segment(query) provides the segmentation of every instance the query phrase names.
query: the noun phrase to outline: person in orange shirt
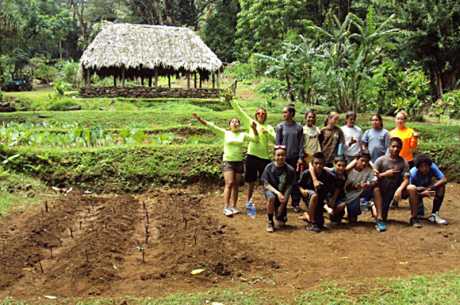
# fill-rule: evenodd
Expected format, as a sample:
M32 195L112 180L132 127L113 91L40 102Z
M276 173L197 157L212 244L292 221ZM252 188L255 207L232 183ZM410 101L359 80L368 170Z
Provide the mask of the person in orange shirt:
M412 128L406 127L406 122L408 115L405 111L400 111L396 114L395 121L396 127L390 131L390 137L397 137L401 139L403 143L402 150L401 148L400 156L406 160L409 164L410 168L414 166L414 158L413 154L417 146L418 140L418 133L413 130Z

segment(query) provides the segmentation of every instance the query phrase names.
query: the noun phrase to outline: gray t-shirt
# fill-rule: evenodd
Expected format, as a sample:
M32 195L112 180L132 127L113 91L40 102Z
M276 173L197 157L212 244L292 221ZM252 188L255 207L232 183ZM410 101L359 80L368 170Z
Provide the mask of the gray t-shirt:
M303 160L304 154L304 142L303 127L295 122L291 124L287 124L286 122L282 122L276 126L276 145L285 145L287 150L286 153L286 159L299 159Z
M393 194L400 185L405 177L409 177L409 167L408 162L399 156L395 159L392 159L389 155L385 155L378 158L374 164L374 166L380 174L387 170L392 169L399 171L399 173L395 175L391 176L383 177L379 179L379 186L382 194Z
M362 129L357 126L349 127L345 125L345 126L340 127L344 135L345 140L344 151L345 156L351 157L355 157L360 153L361 147L361 143ZM351 145L349 145L353 138L356 142Z
M295 170L289 165L287 163L281 167L277 167L275 162L273 161L266 166L262 175L261 180L265 183L267 183L279 191L284 194L288 188L292 186L295 182L296 174Z
M366 144L370 153L372 162L374 162L380 157L386 154L389 144L390 137L389 132L385 129L373 129L373 128L366 131L362 137L362 143Z
M354 185L364 183L368 183L375 182L377 179L372 168L368 166L360 171L353 169L349 172L346 183L345 190L346 190L345 194L345 202L349 203L360 197L361 193L365 190L359 189L347 190L347 185Z

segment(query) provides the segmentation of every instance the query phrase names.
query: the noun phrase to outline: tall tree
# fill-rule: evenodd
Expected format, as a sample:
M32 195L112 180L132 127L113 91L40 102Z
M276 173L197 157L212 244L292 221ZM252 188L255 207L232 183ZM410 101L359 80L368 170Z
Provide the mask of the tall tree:
M406 57L407 61L415 60L423 64L430 77L432 89L432 96L436 99L442 97L443 92L456 88L459 84L460 74L460 5L459 1L441 0L434 1L430 0L408 0L398 4L400 27L405 30L405 37L400 41L401 55Z
M216 54L220 59L226 62L232 62L235 58L235 35L237 20L237 15L240 9L238 0L217 0L212 8L210 8L210 12L204 24L202 31L202 35L205 42Z

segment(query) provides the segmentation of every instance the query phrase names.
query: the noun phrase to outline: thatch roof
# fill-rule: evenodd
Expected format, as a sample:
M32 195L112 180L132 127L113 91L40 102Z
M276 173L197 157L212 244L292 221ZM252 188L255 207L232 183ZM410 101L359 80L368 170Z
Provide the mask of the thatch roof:
M95 73L101 76L119 75L123 69L126 77L152 76L156 73L161 76L175 74L179 75L188 72L197 72L206 78L212 72L216 72L222 68L222 63L219 59L193 31L187 28L164 26L133 24L119 24L107 23L101 31L83 53L80 62L82 69L92 74Z

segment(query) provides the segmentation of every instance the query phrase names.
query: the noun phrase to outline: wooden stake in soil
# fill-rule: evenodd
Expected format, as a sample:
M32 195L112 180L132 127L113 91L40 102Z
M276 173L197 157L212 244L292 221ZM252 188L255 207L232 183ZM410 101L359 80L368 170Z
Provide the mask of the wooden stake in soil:
M82 221L80 221L79 224L79 229L81 232L82 228Z
M73 231L71 227L69 227L70 237L73 239L74 238L73 233Z
M49 248L50 252L50 258L53 259L53 247L51 247Z
M48 202L46 200L44 204L45 204L45 212L48 212L49 210L48 206Z
M145 225L145 244L148 244L149 239L150 235L149 233L149 229L148 225Z
M40 270L43 275L44 271L41 261L38 262L40 269Z

